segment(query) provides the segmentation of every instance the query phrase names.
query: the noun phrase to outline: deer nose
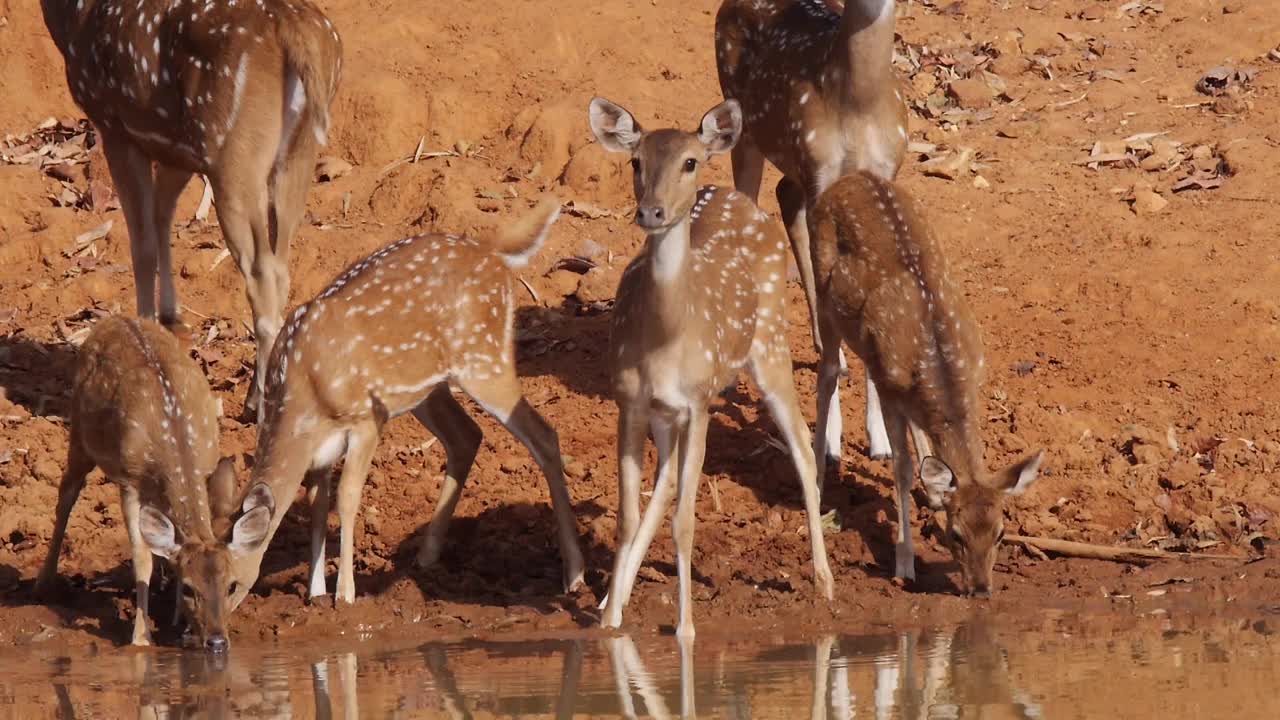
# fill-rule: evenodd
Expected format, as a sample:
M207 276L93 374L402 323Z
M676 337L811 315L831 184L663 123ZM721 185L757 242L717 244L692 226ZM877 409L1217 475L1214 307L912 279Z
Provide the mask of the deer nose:
M214 653L224 653L228 650L229 643L226 637L220 634L216 634L210 636L206 641L205 646L208 651Z
M647 229L652 229L660 227L665 224L666 220L665 210L661 207L655 206L642 207L637 208L636 217L636 223L641 227Z

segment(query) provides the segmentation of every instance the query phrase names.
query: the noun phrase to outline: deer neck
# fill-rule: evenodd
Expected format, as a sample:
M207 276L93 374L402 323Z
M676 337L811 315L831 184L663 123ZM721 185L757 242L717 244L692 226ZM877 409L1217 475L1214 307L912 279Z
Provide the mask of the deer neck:
M681 222L665 230L652 233L648 236L648 278L652 289L651 306L647 311L665 336L676 334L683 328L691 310L688 295L691 272L692 252L690 241L691 220L687 215Z
M278 412L265 414L257 439L258 453L250 482L245 486L246 491L260 481L269 486L275 499L275 506L266 538L262 545L264 552L293 501L314 459L317 443L317 432L294 411L290 405Z
M983 463L984 449L980 434L972 421L964 419L959 421L951 421L943 423L941 428L932 432L933 454L947 464L958 477L966 481L986 476Z
M842 98L849 109L864 110L873 107L891 86L894 39L894 0L846 0L836 47L832 49L837 72L827 74L827 82L837 84L830 96Z

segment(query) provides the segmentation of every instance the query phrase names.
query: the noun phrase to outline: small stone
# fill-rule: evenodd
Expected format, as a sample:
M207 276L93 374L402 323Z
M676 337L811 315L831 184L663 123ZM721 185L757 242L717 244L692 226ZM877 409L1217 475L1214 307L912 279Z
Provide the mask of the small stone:
M587 469L580 461L574 460L565 464L564 469L564 473L567 478L571 480L583 480L587 475Z
M1148 465L1155 465L1161 463L1164 457L1164 454L1159 446L1145 444L1133 445L1132 452L1137 464Z
M574 294L581 302L586 303L602 302L613 299L616 289L616 284L601 267L596 267L581 276L576 287Z
M973 180L973 186L977 189L990 189L990 182L980 175L976 175Z
M60 465L51 459L46 457L37 461L32 469L33 475L39 480L47 484L55 485L59 483L62 473Z
M936 78L932 73L926 72L918 72L911 78L911 82L914 92L917 97L927 97L937 88L938 82Z
M953 81L947 91L960 107L967 109L980 109L989 107L993 100L993 93L987 83L980 79L972 77Z
M1010 453L1020 453L1026 451L1028 446L1027 443L1012 433L1009 433L1002 436L1000 440L1000 444L1001 448Z
M1134 192L1134 197L1132 209L1138 216L1146 216L1156 214L1161 212L1167 207L1168 203L1163 197L1149 188L1137 188Z
M572 295L576 292L581 276L569 270L557 270L548 276L555 294L561 297L566 297Z

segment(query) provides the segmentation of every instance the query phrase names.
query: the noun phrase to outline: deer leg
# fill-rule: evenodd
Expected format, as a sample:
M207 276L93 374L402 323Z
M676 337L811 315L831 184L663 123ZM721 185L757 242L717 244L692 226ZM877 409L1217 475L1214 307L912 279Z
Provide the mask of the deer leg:
M898 530L895 548L895 577L910 580L915 580L914 557L911 530L911 497L910 492L914 477L914 471L907 447L907 430L908 420L898 412L893 412L886 419L893 449L893 471L896 487L898 515Z
M437 562L441 553L448 528L483 437L481 429L454 398L447 384L443 383L435 388L422 403L412 410L412 414L430 432L442 442L446 455L446 470L437 504L417 555L416 564L424 568Z
M47 555L33 590L37 596L43 596L50 592L57 575L57 568L69 518L75 504L86 483L87 475L94 469L95 464L83 447L77 426L73 424L70 434L67 465L59 486L59 494L56 508L54 528Z
M816 465L810 440L808 427L803 418L795 392L792 377L792 365L785 339L779 331L779 337L763 345L766 349L752 355L750 366L752 373L764 396L765 401L788 446L803 493L815 573L815 589L830 602L834 596L834 582L827 555L821 523Z
M227 178L220 176L213 178L219 220L229 251L235 260L246 283L246 292L254 320L256 347L254 371L244 408L246 417L256 417L261 424L260 400L265 382L265 365L282 323L283 306L278 294L279 263L271 244L268 200L265 188L243 186L245 174Z
M615 568L615 582L619 582L616 595L613 589L602 601L601 607L606 608L604 618L611 618L607 608L610 597L616 597L617 611L615 624L606 626L617 627L621 622L621 611L628 604L638 573L653 539L665 516L674 492L673 476L676 472L678 457L675 452L675 439L674 428L670 421L656 417L650 417L650 426L657 451L657 470L653 492L636 535L631 544L621 569Z
M764 155L744 136L734 147L731 152L732 169L735 189L750 198L753 203L757 201L762 180L764 164Z
M814 443L814 456L818 466L817 486L820 500L825 488L828 464L835 464L839 479L840 461L839 463L840 449L836 448L834 454L828 453L828 427L831 416L832 403L838 403L838 390L840 375L839 350L841 342L840 336L833 327L829 327L822 332L829 340L820 353L818 371L817 398L817 419Z
M571 500L565 482L557 433L522 395L513 367L509 367L505 373L488 381L463 382L463 389L502 424L529 449L548 482L553 511L556 516L563 567L565 592L572 592L583 583L584 567Z
M695 634L692 607L692 577L691 568L695 521L696 497L700 482L705 450L705 440L709 417L705 406L689 408L679 435L679 472L677 482L677 506L673 524L673 535L676 547L677 571L679 583L679 618L676 633L678 639L692 640Z
M690 636L677 636L677 642L679 651L681 706L681 719L696 718L696 705L695 701L696 689L694 667L694 637Z
M152 230L152 244L157 250L159 290L159 321L179 336L186 335L186 328L181 323L174 282L171 252L171 229L179 197L192 176L192 172L158 164L156 170Z
M360 503L363 485L367 477L381 428L377 420L368 420L357 425L348 432L347 448L337 494L337 508L340 524L340 548L338 578L334 603L355 603L354 570L354 526Z
M325 577L326 567L326 539L328 528L328 518L331 502L331 467L309 472L310 482L309 490L311 517L310 539L311 559L309 571L309 583L308 598L312 600L327 595L327 586Z
M809 229L807 223L808 210L806 197L803 188L793 180L784 177L775 188L783 220L800 276L810 316L810 328L818 354L822 355L824 342L820 324L818 303L810 247ZM831 401L826 415L825 434L826 459L818 462L839 463L842 451L843 418L841 412L838 391L831 395ZM841 372L845 372L846 362L838 341L833 341L837 344L836 351Z
M307 194L312 182L318 148L314 135L308 128L300 127L288 143L287 150L281 154L274 169L271 200L272 246L276 261L274 267L275 290L281 312L287 306L290 289L290 279L288 265L291 243L304 214Z
M878 391L868 371L865 375L867 401L866 410L866 423L868 438L868 454L871 459L888 459L897 449L890 441L885 422ZM905 445L901 445L902 452L907 452Z
M140 501L136 489L121 483L121 501L126 528L130 539L135 585L135 610L132 643L138 646L151 645L151 640L148 625L149 603L149 588L153 565L152 552L141 535L140 524Z
M638 533L640 521L639 496L644 457L643 452L645 439L644 426L648 398L630 398L619 403L620 408L617 434L619 498L618 509L617 545L613 573L610 583L610 589L601 604L604 610L601 620L602 627L620 627L623 604L623 587L626 583L624 573Z
M151 161L135 146L121 135L103 133L103 152L123 211L130 240L130 248L135 290L137 315L143 318L154 319L156 315L156 300L157 250L153 228L155 213L155 185Z
M815 644L815 662L814 666L810 716L811 720L826 720L827 712L827 699L832 650L835 640L834 635L823 635Z

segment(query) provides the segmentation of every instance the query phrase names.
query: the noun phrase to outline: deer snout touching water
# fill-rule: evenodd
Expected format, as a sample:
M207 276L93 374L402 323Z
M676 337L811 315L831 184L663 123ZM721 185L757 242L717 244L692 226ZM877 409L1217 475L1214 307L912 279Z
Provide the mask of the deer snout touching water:
M136 645L150 645L147 615L153 553L172 562L182 591L180 610L188 622L189 637L212 652L228 650L227 621L232 598L239 590L232 571L235 561L257 550L264 542L274 502L268 487L255 485L246 495L228 541L215 535L210 489L224 494L235 481L230 458L219 459L217 414L212 395L203 374L170 333L154 321L117 317L101 320L80 348L74 383L67 468L60 484L54 531L48 554L36 584L37 594L47 594L56 578L58 561L69 516L90 472L97 466L120 488L124 519L131 546L136 588L136 604L132 642Z
M910 490L914 475L907 444L908 426L913 425L926 436L933 454L922 459L919 473L932 501L946 510L946 542L961 568L964 590L981 597L992 593L992 570L1003 533L1004 497L1021 495L1036 481L1044 452L1039 451L996 473L986 470L980 428L984 410L978 397L985 366L979 329L965 301L963 288L952 279L941 246L905 190L867 171L839 179L820 197L811 220L812 252L822 349L819 370L817 452L822 457L827 412L837 387L840 345L847 343L862 360L880 392L891 447L899 513L894 576L914 580L914 562L910 526Z

